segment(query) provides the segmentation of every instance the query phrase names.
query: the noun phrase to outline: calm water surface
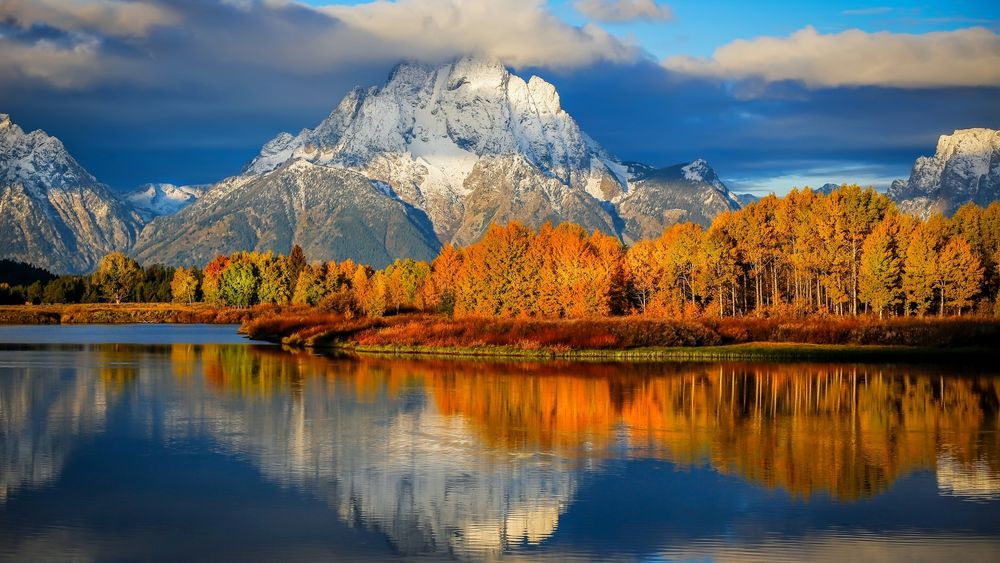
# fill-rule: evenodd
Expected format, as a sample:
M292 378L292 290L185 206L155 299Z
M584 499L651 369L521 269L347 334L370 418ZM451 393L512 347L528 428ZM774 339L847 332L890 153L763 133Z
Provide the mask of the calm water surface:
M418 558L432 560L663 560L1000 561L1000 367L746 363L641 365L329 359L252 344L233 336L234 327L59 327L0 327L0 558L14 560L253 560Z

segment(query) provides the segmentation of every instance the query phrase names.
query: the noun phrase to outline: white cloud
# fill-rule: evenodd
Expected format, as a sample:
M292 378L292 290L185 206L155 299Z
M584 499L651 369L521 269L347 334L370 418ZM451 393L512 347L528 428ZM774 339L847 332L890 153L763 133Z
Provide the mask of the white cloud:
M672 19L672 12L668 6L660 4L654 0L576 0L573 4L574 8L582 14L595 21L607 23L621 23L639 20L652 21L660 21Z
M65 30L90 30L111 36L130 37L143 37L152 27L176 24L180 18L175 12L154 3L116 0L1 0L0 5L0 21L8 20L26 28L35 23L44 23Z
M0 90L10 81L29 78L63 89L89 88L113 80L118 82L202 85L214 89L223 87L223 76L261 72L301 76L326 76L351 69L390 65L403 59L437 62L468 54L493 58L513 67L571 68L601 61L631 61L648 56L642 49L624 43L595 25L573 26L551 14L544 0L403 0L317 7L289 0L0 0L0 20L17 29L6 37L0 37ZM44 23L48 29L36 29L36 23Z
M787 37L765 37L734 41L717 49L711 58L671 57L663 61L663 66L672 71L692 76L716 78L726 80L761 80L766 82L799 81L812 88L848 86L873 86L915 88L981 86L1000 86L1000 35L985 28L969 28L946 32L935 32L917 35L885 32L869 33L854 29L838 33L822 34L810 26Z
M367 32L380 39L404 57L437 59L464 54L472 54L495 58L515 67L533 65L552 67L572 67L602 60L621 61L636 59L640 51L623 43L597 26L574 27L554 16L546 7L544 0L399 0L392 2L382 0L353 6L331 5L320 9L354 28Z

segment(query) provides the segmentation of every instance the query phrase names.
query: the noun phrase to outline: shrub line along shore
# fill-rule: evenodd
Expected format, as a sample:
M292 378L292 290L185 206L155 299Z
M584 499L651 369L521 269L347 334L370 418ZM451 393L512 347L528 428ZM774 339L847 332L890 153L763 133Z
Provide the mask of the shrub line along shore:
M259 314L259 310L219 307L203 304L141 303L125 303L119 304L28 305L12 305L0 306L0 325L110 324L240 324Z
M221 308L203 304L126 304L0 306L0 324L121 324L134 323L241 324L240 332L255 340L272 342L291 348L334 353L420 357L504 358L615 361L825 360L830 361L932 361L940 359L975 361L1000 357L1000 320L985 318L901 318L881 320L869 317L796 319L750 318L653 319L642 317L549 320L533 319L460 318L429 314L408 314L379 318L352 318L303 307Z
M425 346L410 346L406 347L331 345L313 351L330 351L349 354L414 358L481 358L546 360L644 362L705 362L728 361L870 361L921 362L960 358L966 361L980 361L1000 357L1000 351L988 348L943 348L875 345L827 345L761 342L701 347L655 347L624 350L602 350L598 349L562 351L521 349L506 347L440 348Z
M241 330L251 338L279 343L288 347L315 351L370 355L639 361L800 360L859 361L932 361L945 358L969 361L1000 357L1000 321L993 319L874 319L870 318L782 319L731 319L660 320L636 317L571 320L549 320L470 318L456 319L435 315L404 315L374 319L349 319L333 314L285 314L260 316L243 324Z

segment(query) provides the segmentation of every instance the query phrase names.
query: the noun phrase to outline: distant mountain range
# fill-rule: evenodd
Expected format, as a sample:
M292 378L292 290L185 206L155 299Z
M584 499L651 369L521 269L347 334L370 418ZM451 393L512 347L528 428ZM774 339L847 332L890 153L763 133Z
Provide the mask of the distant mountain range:
M518 220L531 226L569 221L619 237L625 244L655 236L672 223L689 220L707 225L718 213L739 208L756 198L731 193L706 161L700 159L664 168L619 160L582 131L573 118L562 109L556 88L536 76L525 81L496 62L466 57L441 66L401 63L382 87L352 90L320 125L295 134L283 133L268 142L241 172L212 186L147 185L125 195L115 194L81 167L57 139L39 131L27 133L0 114L0 257L36 264L56 272L87 272L109 251L127 251L144 263L202 265L218 254L244 250L288 252L298 243L312 259L353 259L380 267L402 256L429 260L446 241L463 246L479 239L491 223ZM951 211L965 201L987 202L998 198L998 132L976 128L941 137L935 157L918 159L909 182L896 182L889 194L911 212Z

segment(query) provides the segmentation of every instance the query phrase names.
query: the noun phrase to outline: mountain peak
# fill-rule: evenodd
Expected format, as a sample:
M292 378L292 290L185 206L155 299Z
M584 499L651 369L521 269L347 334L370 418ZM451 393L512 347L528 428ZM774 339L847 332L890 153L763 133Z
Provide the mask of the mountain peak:
M102 255L114 250L125 250L133 243L141 225L141 218L84 169L67 151L60 140L38 129L27 134L4 113L0 117L0 230L4 235L0 241L0 258L7 258L33 263L55 272L88 272Z
M1000 197L1000 131L987 128L956 129L953 133L939 136L934 156L921 156L916 159L909 180L893 182L889 195L899 203L901 208L914 214L925 216L933 212L952 213L964 203L971 202L984 206Z
M97 183L96 179L80 165L68 152L58 138L50 136L42 130L37 130L27 133L5 114L0 114L0 130L3 134L0 138L0 184L23 183L29 190L40 193L52 188L76 187L93 185Z
M433 234L421 248L447 242L463 245L478 241L491 224L518 221L531 226L569 221L616 236L628 243L660 234L669 225L686 219L707 225L717 214L740 206L704 159L661 169L619 161L585 133L562 107L557 88L537 75L525 80L496 60L464 56L440 65L406 61L393 68L383 86L351 89L320 124L297 134L281 133L266 143L240 176L225 181L175 217L155 219L144 232L136 253L152 261L178 258L178 240L195 241L227 232L227 251L241 244L260 249L285 250L295 241L323 246L323 241L311 238L325 228L332 232L370 232L373 225L391 223L408 237L430 225ZM379 260L402 257L393 253L410 246L382 239L374 241L362 239L333 250L362 256L379 247ZM262 238L246 238L261 228L248 229L232 217L258 225L259 214L269 214L270 229L281 234ZM326 207L322 217L315 216L316 197L341 207ZM295 229L306 215L317 232L301 233ZM261 198L274 198L275 209L262 209ZM355 228L344 224L356 220Z

